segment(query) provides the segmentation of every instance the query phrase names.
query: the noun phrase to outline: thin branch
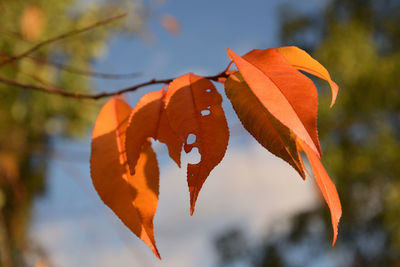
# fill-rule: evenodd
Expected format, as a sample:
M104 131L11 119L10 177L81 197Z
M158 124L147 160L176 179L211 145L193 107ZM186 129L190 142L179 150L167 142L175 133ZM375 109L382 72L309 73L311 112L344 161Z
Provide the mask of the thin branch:
M116 74L96 72L78 69L60 63L54 62L39 58L33 57L28 55L22 59L28 59L33 61L37 63L44 64L48 65L57 69L79 75L88 76L96 78L105 79L124 79L137 78L141 74L138 72L127 73L121 74ZM10 57L0 52L0 59L4 61L9 59ZM13 64L14 68L16 68L17 67Z
M136 91L137 89L151 85L160 84L168 84L175 78L165 79L153 79L146 82L140 83L127 88L121 89L111 92L103 92L95 94L87 94L76 92L72 92L66 91L60 88L55 86L47 87L30 84L26 84L18 82L14 80L8 79L0 76L0 83L15 86L20 88L38 91L44 92L50 94L54 94L66 97L78 99L93 99L95 100L108 97L119 95L129 92ZM229 73L222 72L212 76L205 76L204 78L215 81L218 81L219 78L227 78Z
M51 85L43 80L41 78L34 74L28 73L24 71L19 71L19 72L28 77L29 77L35 81L39 82L40 83L44 86L50 87L54 87L55 86ZM7 60L9 58L3 54L0 51L0 58ZM11 63L12 68L18 71L18 69L14 61L13 63Z
M90 30L96 27L101 26L122 18L126 16L128 14L126 13L116 16L103 20L97 22L93 24L80 29L73 30L69 32L59 35L44 41L36 45L24 52L18 55L14 56L11 57L4 61L0 65L0 67L5 65L16 61L29 55L38 50L44 46L50 44L77 34L79 34Z
M36 62L52 66L52 67L68 72L80 75L89 76L97 78L106 79L124 79L137 78L140 74L141 73L135 72L131 73L117 74L105 73L82 70L75 68L59 63L33 57L29 56L25 57Z
M17 39L19 41L24 41L22 42L26 43L30 42L24 39L23 38L19 33L5 30L2 30L1 28L0 32L3 36L7 35L8 36L11 38Z

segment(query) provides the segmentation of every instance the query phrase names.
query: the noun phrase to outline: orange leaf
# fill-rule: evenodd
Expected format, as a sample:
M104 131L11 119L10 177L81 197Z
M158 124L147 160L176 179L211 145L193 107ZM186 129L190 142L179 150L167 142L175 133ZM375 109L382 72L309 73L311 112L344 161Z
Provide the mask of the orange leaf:
M320 150L316 125L317 109L318 101L316 89L311 80L292 67L279 53L272 49L262 50L253 50L242 58L228 48L228 54L235 63L239 71L255 96L258 102L264 106L273 116L292 131L297 136L307 144L320 156Z
M146 143L148 138L151 137L164 143L168 146L170 156L177 164L180 168L180 155L183 143L180 139L172 130L168 121L166 113L164 109L164 103L165 91L163 89L157 91L148 93L142 97L134 108L130 116L126 134L127 138L126 144L127 158L131 173L135 174L135 168L142 146Z
M296 68L309 73L325 80L328 81L332 91L332 99L330 107L332 107L336 100L339 88L337 84L332 80L329 73L324 66L314 59L305 51L297 47L293 46L288 46L290 47L285 47L277 48L277 51L280 53Z
M125 134L128 122L129 115L132 110L128 104L122 100L114 98L106 103L101 110L96 120L92 136L92 147L90 163L91 167L91 175L94 187L102 200L121 220L126 226L149 246L156 256L160 258L154 239L153 219L157 208L159 189L159 173L158 166L155 154L151 148L150 143L146 143L143 147L141 151L134 176L130 175L126 160L125 145Z
M236 112L247 130L266 148L292 165L299 173L304 175L304 167L298 152L304 150L310 162L318 185L330 209L334 235L332 246L336 242L338 230L338 224L342 213L340 201L335 187L325 170L320 160L320 154L319 143L316 126L317 96L315 87L309 79L294 69L283 56L273 49L253 50L242 58L228 49L228 53L235 63L243 77L231 75L225 85L226 93L233 105Z
M45 14L42 9L38 6L34 5L30 5L25 7L22 13L20 23L21 33L24 38L29 41L34 42L38 40L42 34L44 30L45 26Z
M239 74L229 76L229 77L225 83L225 89L227 97L229 98L237 115L245 128L260 144L272 153L286 161L305 179L305 176L302 165L301 158L297 150L296 144L288 128L284 126L271 115L268 111L257 99L248 86Z
M275 49L271 49L261 50L257 49L251 51L242 57L246 60L263 71L280 90L286 98L295 111L317 147L320 155L321 153L317 129L317 119L318 99L317 90L311 80L304 75L297 71L288 64L284 57L277 53Z
M190 195L190 213L193 214L197 197L202 186L211 171L222 159L225 154L229 137L229 132L226 120L221 104L223 99L212 83L208 80L190 73L178 78L171 82L166 94L166 108L168 119L172 128L185 144L184 145L185 152L189 153L193 147L197 147L201 156L201 161L197 164L188 164L187 172ZM188 144L187 139L190 133L196 135L196 141L192 144Z
M342 214L342 210L340 201L335 185L334 185L322 164L318 156L307 144L304 144L301 140L297 140L300 147L306 154L312 167L313 172L317 183L322 193L324 198L328 205L331 213L331 218L333 230L333 238L332 247L335 243L337 238L338 232L338 224Z
M180 24L176 18L176 17L173 16L169 14L164 14L161 18L161 24L163 27L163 28L167 30L169 34L173 35L177 35L180 34L182 29L181 28Z

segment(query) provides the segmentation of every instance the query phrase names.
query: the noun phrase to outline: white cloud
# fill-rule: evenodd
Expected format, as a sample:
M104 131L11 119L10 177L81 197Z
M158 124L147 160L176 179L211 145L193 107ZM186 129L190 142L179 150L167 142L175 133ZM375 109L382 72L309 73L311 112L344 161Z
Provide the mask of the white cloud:
M160 201L155 221L155 228L157 244L163 258L161 262L152 255L150 250L126 229L111 212L101 206L100 200L96 203L95 212L79 213L75 216L55 218L45 221L37 220L31 232L34 238L48 251L53 262L58 266L151 266L174 267L179 266L196 267L213 266L215 258L212 240L214 235L233 225L246 226L246 234L253 238L264 236L266 227L277 220L284 218L316 205L316 194L312 184L308 181L304 182L292 168L281 160L273 156L253 141L247 148L229 148L222 163L210 174L199 196L194 217L189 215L189 196L187 186L185 168L179 169L171 164L161 167Z

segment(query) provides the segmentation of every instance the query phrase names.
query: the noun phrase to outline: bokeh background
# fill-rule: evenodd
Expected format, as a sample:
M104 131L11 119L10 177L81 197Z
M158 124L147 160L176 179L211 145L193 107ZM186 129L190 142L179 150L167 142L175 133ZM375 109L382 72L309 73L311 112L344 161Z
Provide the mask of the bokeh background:
M163 260L159 261L141 241L128 231L96 195L89 176L90 134L95 117L104 101L76 100L13 87L0 83L0 266L186 266L400 266L400 34L400 0L321 0L181 1L21 0L0 0L0 60L4 61L49 38L128 11L127 17L44 47L31 55L6 66L0 66L0 76L22 82L48 86L55 85L70 91L88 92L111 91L154 78L169 78L192 72L201 75L213 75L224 69L229 62L226 52L227 46L240 55L252 49L296 45L306 50L327 67L340 89L336 105L330 110L330 92L326 82L314 80L319 89L320 100L318 126L326 167L337 186L343 207L337 245L331 248L332 233L329 212L311 177L303 182L290 166L263 149L244 131L225 97L223 104L229 122L231 138L225 159L211 174L200 195L194 217L189 216L189 203L185 171L177 168L168 157L166 149L162 144L155 144L161 170L160 201L155 220L156 239ZM153 86L125 95L130 104L134 105L143 94L160 86ZM183 163L195 160L198 155L184 155Z

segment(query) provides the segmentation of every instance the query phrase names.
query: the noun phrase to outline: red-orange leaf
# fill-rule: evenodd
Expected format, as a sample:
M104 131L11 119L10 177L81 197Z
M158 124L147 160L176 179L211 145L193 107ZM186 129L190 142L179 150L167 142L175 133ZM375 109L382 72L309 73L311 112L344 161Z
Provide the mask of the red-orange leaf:
M317 118L318 100L317 89L309 78L297 71L274 49L269 49L263 50L257 49L251 51L242 57L243 58L264 72L280 90L293 108L311 137L319 152L321 154L320 146L317 129Z
M292 165L299 173L304 175L304 167L300 157L296 158L300 150L305 152L311 164L318 185L330 209L334 235L333 236L333 246L336 242L338 230L338 223L342 213L340 201L335 187L325 170L320 160L319 142L316 127L317 99L316 88L308 78L299 72L280 54L275 49L253 50L242 58L228 49L228 53L237 66L244 80L242 80L240 75L232 75L225 83L226 92L245 128L266 148Z
M183 143L177 135L172 130L168 121L166 113L164 109L164 103L165 91L163 89L157 91L148 93L142 97L134 108L130 116L126 136L127 136L126 147L128 163L132 174L135 172L135 167L143 144L147 143L147 138L151 137L164 143L168 146L170 156L180 167L180 155Z
M329 73L324 66L314 59L306 52L298 47L291 46L289 47L281 47L276 50L280 53L296 68L309 73L325 80L328 81L332 91L332 99L330 107L334 105L339 90L338 86L331 78Z
M92 147L90 163L91 165L91 175L94 187L105 204L111 208L127 227L141 239L152 249L156 256L160 258L154 239L153 220L157 208L159 189L159 173L158 166L155 154L152 150L150 144L146 143L142 148L137 165L135 175L130 175L126 160L125 145L125 134L129 116L131 109L127 103L119 99L113 98L104 105L99 114L96 120L92 136Z
M208 80L190 73L178 78L171 82L166 95L166 109L169 121L172 128L185 144L184 147L186 153L189 153L193 147L197 147L201 156L201 161L197 164L188 164L187 172L190 195L190 212L193 214L197 197L202 186L211 171L222 159L225 154L229 137L229 132L225 116L221 106L222 98L212 83ZM196 135L196 141L192 144L188 144L187 139L190 133Z
M297 150L295 139L293 139L289 129L276 120L268 111L257 99L248 86L243 80L239 74L229 76L229 77L225 83L225 88L226 94L232 104L235 111L246 130L264 147L272 153L286 161L305 179L305 176L302 165L301 158Z
M332 245L333 247L337 239L338 231L338 224L342 214L342 210L340 200L336 188L334 184L327 173L320 160L316 153L300 140L298 140L299 148L303 150L307 156L312 167L313 172L317 183L322 193L324 198L328 205L331 213L331 218L333 230L333 240Z
M292 131L297 136L307 144L320 156L320 151L316 125L317 109L317 93L312 81L292 67L279 53L272 49L262 50L253 50L242 58L228 48L228 54L235 63L244 79L259 102L278 120Z

